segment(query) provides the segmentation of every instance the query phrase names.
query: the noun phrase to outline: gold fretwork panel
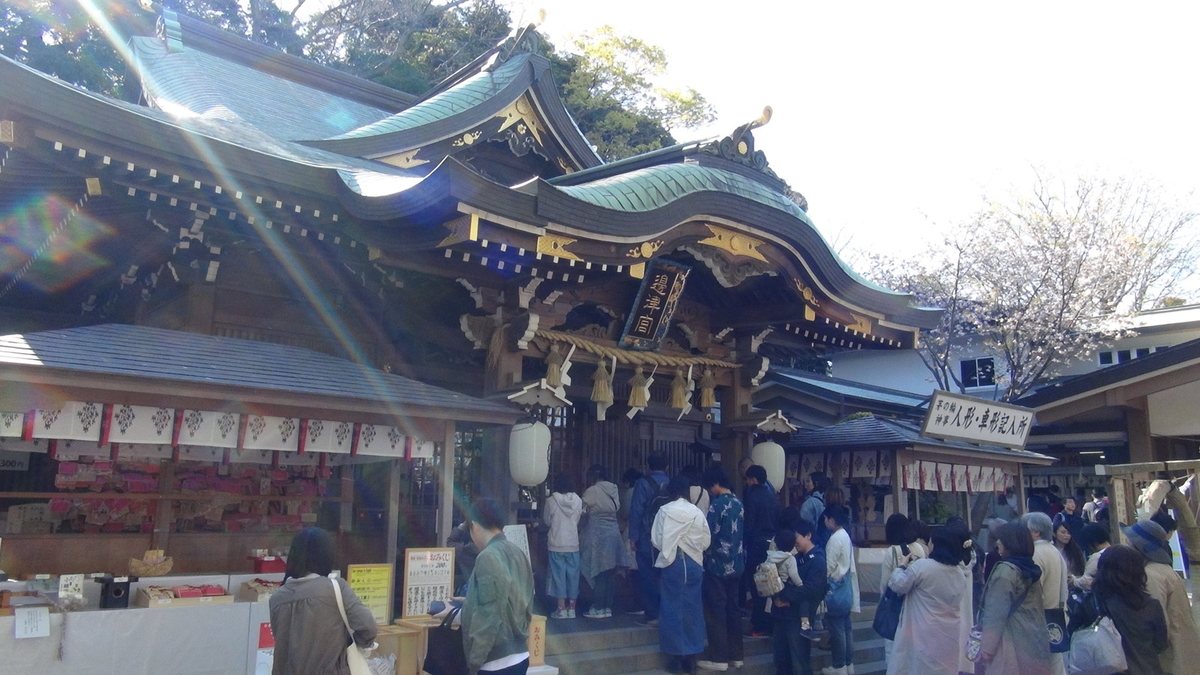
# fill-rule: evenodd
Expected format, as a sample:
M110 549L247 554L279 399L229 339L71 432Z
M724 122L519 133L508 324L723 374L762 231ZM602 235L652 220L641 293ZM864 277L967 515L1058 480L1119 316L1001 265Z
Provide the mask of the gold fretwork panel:
M438 249L469 241L474 241L478 240L479 222L479 215L471 214L443 224L451 232L438 245Z

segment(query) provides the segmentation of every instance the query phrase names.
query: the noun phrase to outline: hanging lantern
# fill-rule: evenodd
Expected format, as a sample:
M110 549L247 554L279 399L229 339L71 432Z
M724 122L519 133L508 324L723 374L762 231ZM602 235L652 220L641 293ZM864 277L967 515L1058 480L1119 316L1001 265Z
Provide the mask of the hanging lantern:
M751 451L751 458L755 465L761 466L765 469L768 479L777 490L782 487L785 476L785 467L786 461L784 448L777 443L770 441L756 444Z
M536 486L545 481L549 470L549 450L551 439L551 432L543 422L531 420L522 420L512 427L509 437L509 455L510 475L517 484L523 486Z

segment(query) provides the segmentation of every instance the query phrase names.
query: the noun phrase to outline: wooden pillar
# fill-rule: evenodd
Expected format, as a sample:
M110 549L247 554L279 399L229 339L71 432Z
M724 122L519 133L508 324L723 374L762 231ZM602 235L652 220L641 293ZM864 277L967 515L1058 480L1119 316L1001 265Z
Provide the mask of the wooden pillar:
M1125 410L1125 416L1130 455L1129 463L1151 462L1155 460L1154 447L1151 436L1148 412L1146 408L1146 400L1144 397L1129 402Z
M170 531L174 518L173 501L168 498L161 497L155 502L154 525L151 545L151 549L167 551ZM173 492L175 465L172 460L160 460L160 468L158 478L158 492L163 495Z
M439 449L440 455L439 506L437 514L437 539L439 545L443 544L453 528L452 518L453 518L455 492L456 423L450 419L445 422L443 439Z
M902 462L901 456L903 451L899 450L893 453L892 478L892 488L893 512L907 516L908 514L908 504L907 495L902 483L901 464L910 461L906 456Z
M395 563L398 557L399 533L400 488L402 477L401 459L391 459L389 463L387 486L387 504L385 517L387 532L386 555L385 563Z
M721 446L721 464L725 471L736 483L741 484L744 479L738 473L738 464L743 457L749 457L754 435L747 431L731 431L727 425L722 433ZM720 402L721 420L725 425L749 413L751 408L752 390L744 385L738 375L734 373L732 385L722 389Z
M204 334L211 334L215 307L215 284L195 282L188 285L187 296L187 304L186 323L182 330Z
M353 528L353 496L354 488L353 465L344 465L339 468L339 533L345 534L351 532ZM349 477L345 476L348 472Z

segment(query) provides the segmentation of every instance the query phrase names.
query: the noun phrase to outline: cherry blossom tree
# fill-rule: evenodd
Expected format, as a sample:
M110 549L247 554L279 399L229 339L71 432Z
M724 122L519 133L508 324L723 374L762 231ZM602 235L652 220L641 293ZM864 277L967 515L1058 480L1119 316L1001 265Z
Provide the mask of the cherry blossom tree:
M1128 332L1130 314L1178 302L1181 291L1194 279L1200 244L1196 213L1152 184L1135 180L1086 177L1068 181L1039 176L1030 189L986 202L982 210L954 230L942 243L912 260L903 261L877 256L866 271L882 285L914 293L922 303L947 309L940 326L922 334L919 352L940 388L964 390L956 365L967 349L975 346L996 357L996 385L1000 399L1013 400L1057 375L1072 358L1092 352Z

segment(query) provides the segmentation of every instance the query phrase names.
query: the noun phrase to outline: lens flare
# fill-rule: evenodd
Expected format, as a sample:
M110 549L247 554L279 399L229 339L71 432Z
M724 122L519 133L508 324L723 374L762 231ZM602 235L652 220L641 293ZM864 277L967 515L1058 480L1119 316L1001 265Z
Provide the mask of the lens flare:
M63 290L108 265L109 261L94 251L100 242L115 234L112 228L81 211L76 212L73 204L57 195L46 195L5 214L0 214L0 275L42 292L51 293Z

